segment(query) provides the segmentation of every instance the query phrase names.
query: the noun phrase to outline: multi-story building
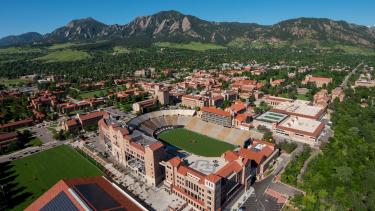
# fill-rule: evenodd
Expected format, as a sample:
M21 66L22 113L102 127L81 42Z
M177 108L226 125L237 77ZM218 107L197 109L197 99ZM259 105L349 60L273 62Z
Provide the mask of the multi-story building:
M250 158L254 160L254 161L257 165L257 173L256 175L257 179L262 179L266 176L264 174L268 169L275 161L279 154L279 149L276 148L275 145L269 142L264 141L260 140L253 140L249 146L248 145L247 149L243 148L240 149L239 153L245 155Z
M254 127L257 128L260 126L262 126L268 128L269 130L273 130L273 129L277 124L281 122L288 117L288 115L283 113L279 113L270 111L267 111L254 119L253 124Z
M208 99L201 96L195 95L197 96L189 95L183 95L181 99L181 105L187 107L192 108L208 106L209 105L209 101Z
M239 114L243 113L247 111L248 105L246 103L239 101L237 101L229 107L225 109L225 111L235 114Z
M280 103L287 102L293 102L293 100L288 98L278 97L274 96L266 95L263 99L268 105L273 107L279 105Z
M315 83L318 88L323 87L323 85L327 85L331 83L332 83L332 78L322 77L318 77L310 75L306 75L305 79L302 82L302 84L313 83Z
M375 85L375 80L372 80L371 78L371 74L367 73L368 74L361 74L358 80L355 81L355 85L353 86L358 87L374 87Z
M210 105L208 106L219 107L223 104L224 100L224 97L220 95L215 96L211 97L210 101Z
M96 125L101 118L105 115L105 112L103 111L94 111L84 114L77 114L77 118L81 126L84 127L94 125Z
M18 128L26 126L29 126L33 124L34 122L34 121L30 116L29 118L12 122L0 125L0 131L4 132L5 131L13 131Z
M232 117L231 113L214 107L202 107L199 113L200 118L205 121L210 122L227 127L232 127Z
M147 211L146 207L138 202L128 194L120 189L121 188L108 180L104 177L96 176L98 177L90 177L70 179L65 179L61 180L54 185L25 209L27 211L34 211L39 210L43 211L54 210L67 210L74 211L97 210L120 210L143 211Z
M321 122L313 119L295 116L290 116L283 121L276 125L274 129L275 134L284 137L289 138L295 141L297 141L309 144L313 144L318 141L319 137L321 133L324 128L324 124Z
M197 210L222 210L232 202L237 195L249 189L252 181L255 176L257 167L252 157L248 157L248 154L243 152L249 149L245 149L238 152L230 151L225 152L221 157L215 158L204 158L193 155L187 157L183 159L175 157L161 164L165 167L165 173L166 177L164 182L164 186L167 191L178 196L186 201Z
M146 100L134 103L132 106L134 112L138 113L142 113L146 111L147 110L151 109L153 107L157 104L157 100L155 99L148 99Z
M344 99L345 95L343 89L340 87L336 87L336 88L332 90L332 101L337 98L338 98L341 103Z
M123 165L130 168L134 174L138 175L146 179L146 183L150 185L155 186L163 181L164 175L163 168L158 164L165 159L166 155L165 151L161 142L136 130L131 132L125 127L118 122L114 120L109 116L107 116L98 122L100 135L108 149L118 162Z
M243 130L251 130L249 129L253 127L252 120L253 122L253 115L248 113L244 113L240 114L237 114L234 119L233 123L233 127Z
M322 118L325 113L325 108L323 108L319 106L311 106L309 101L297 100L291 102L289 101L281 103L280 103L272 108L271 111L279 113L283 113L289 115L297 116L306 118L310 118L316 120L318 120Z
M166 105L170 103L169 100L170 94L169 96L169 91L167 87L157 87L155 91L155 94L157 98L161 105Z
M221 94L224 98L224 100L230 101L234 101L238 99L238 91L236 90L226 90L221 93Z
M0 132L0 148L7 147L11 142L12 144L12 142L17 140L18 136L17 132L12 132L4 133Z
M98 121L103 118L103 116L107 113L103 111L94 111L84 114L77 114L76 117L67 120L62 123L62 129L68 131L76 131L80 129L84 128L88 126L92 126L97 125Z
M319 106L325 108L327 107L331 99L329 95L328 96L328 91L325 89L323 89L321 90L314 95L313 100L313 105L315 106Z

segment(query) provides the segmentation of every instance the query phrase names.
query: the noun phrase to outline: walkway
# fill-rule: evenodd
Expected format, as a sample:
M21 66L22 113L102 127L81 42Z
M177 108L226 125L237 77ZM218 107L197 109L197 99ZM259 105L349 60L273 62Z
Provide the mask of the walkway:
M303 182L303 178L302 177L306 170L310 161L314 159L317 155L321 154L323 152L320 150L314 150L312 154L310 156L305 162L303 166L300 171L300 173L297 177L297 179L298 183L302 183Z

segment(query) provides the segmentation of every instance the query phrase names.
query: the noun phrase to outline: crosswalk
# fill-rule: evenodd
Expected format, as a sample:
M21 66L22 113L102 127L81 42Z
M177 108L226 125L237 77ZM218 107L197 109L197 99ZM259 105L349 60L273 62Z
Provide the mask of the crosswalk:
M245 209L248 211L265 211L265 209L261 202L257 199L255 194L253 193L243 205L243 206L247 208Z
M245 210L248 211L279 211L282 209L283 205L282 203L277 203L277 199L267 195L261 200L264 200L263 203L257 197L255 193L253 193L246 201L242 206L247 209Z

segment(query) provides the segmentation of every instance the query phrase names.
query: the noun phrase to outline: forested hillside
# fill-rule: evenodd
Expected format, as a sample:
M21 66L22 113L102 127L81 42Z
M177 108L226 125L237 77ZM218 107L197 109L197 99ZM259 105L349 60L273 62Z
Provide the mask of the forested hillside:
M362 88L360 89L346 91L346 99L342 104L337 101L330 107L335 110L332 119L334 126L334 136L323 150L323 154L319 156L310 163L307 171L303 177L304 182L297 185L308 193L305 197L298 197L294 199L294 203L303 210L375 210L375 89L370 89Z

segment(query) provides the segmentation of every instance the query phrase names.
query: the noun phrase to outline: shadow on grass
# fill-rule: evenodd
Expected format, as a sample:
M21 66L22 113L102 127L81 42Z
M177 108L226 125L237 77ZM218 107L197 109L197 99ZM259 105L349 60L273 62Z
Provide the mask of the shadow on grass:
M12 168L14 165L9 162L3 162L5 163L0 163L0 184L1 188L0 193L1 191L0 196L5 202L6 209L9 209L14 207L20 203L26 200L33 195L29 192L25 192L26 188L26 187L22 186L17 182L14 180L19 176Z

